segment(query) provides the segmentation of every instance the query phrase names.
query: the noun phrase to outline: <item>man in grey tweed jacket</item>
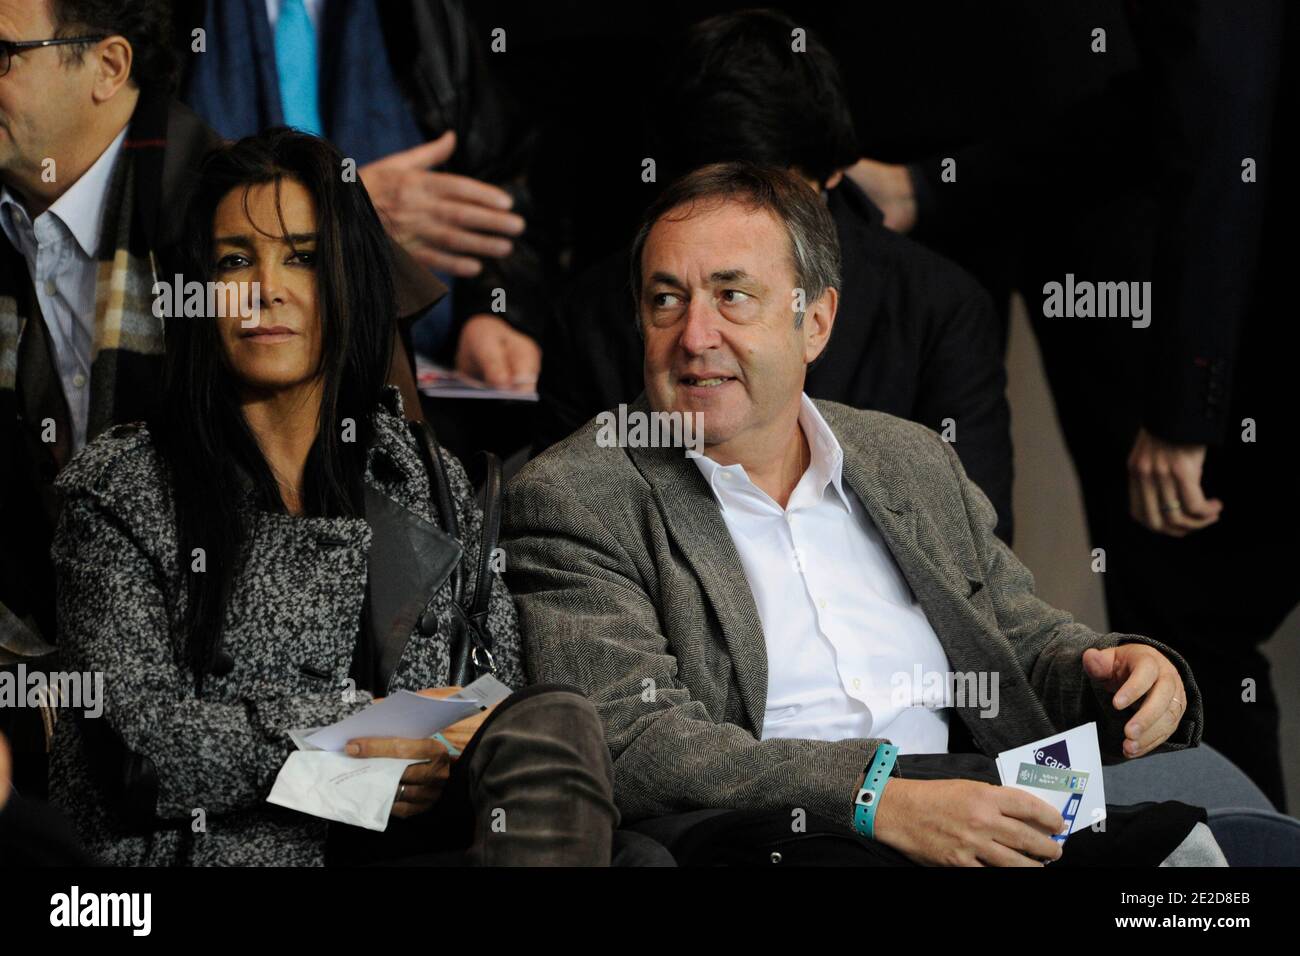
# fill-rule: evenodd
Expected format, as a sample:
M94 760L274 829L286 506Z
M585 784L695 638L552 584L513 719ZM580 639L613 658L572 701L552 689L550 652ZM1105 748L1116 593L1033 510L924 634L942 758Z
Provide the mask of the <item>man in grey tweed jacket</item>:
M816 194L793 175L724 163L673 184L652 208L633 251L633 283L645 342L646 393L632 407L598 418L529 464L508 487L505 522L508 577L521 617L530 680L576 684L597 703L614 760L617 803L629 822L707 808L800 808L851 828L855 797L881 735L841 736L829 724L798 737L770 732L773 696L792 676L770 671L768 660L809 635L786 628L802 610L772 606L763 589L784 583L765 568L757 518L749 526L709 476L725 471L781 519L801 481L834 454L842 464L845 536L858 501L906 597L890 613L914 613L953 671L991 675L999 691L997 711L970 699L945 709L951 738L920 779L890 779L878 803L875 838L920 863L1031 864L1058 857L1059 813L1026 793L963 778L956 748L988 755L1094 720L1106 760L1197 745L1203 728L1199 696L1189 669L1170 648L1138 635L1096 633L1034 596L1032 575L992 533L996 514L948 444L927 428L887 415L804 398L803 371L827 345L834 322L838 257L834 231ZM704 460L663 445L667 429L633 427L652 412L702 416ZM850 721L866 712L846 697L832 665L822 677L826 693L848 700ZM836 649L844 656L874 636L862 628ZM870 589L873 570L838 569ZM812 545L836 555L838 530ZM851 604L856 587L838 591Z

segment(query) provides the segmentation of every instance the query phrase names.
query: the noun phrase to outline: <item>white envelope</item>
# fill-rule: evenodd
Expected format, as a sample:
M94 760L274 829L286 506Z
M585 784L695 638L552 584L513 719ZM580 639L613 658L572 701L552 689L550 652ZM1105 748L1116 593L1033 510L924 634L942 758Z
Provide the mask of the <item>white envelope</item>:
M332 820L383 832L386 828L402 775L408 766L424 761L392 758L355 758L340 752L349 740L361 737L402 737L422 740L498 702L511 694L510 688L490 675L482 676L449 699L431 698L401 690L343 720L323 728L298 729L287 731L298 750L290 754L278 774L267 802Z
M1064 811L1069 808L1074 814L1069 834L1105 819L1106 811L1103 772L1095 721L1071 729L998 754L997 764L1002 784L1029 792ZM1057 777L1050 788L1020 781L1035 775L1033 770L1025 771L1024 766L1046 770L1072 771L1064 781ZM1071 806L1071 796L1081 791L1081 797L1076 806Z
M409 766L423 761L391 758L357 758L325 751L298 751L291 754L281 768L267 802L320 817L377 831L385 831L402 775Z

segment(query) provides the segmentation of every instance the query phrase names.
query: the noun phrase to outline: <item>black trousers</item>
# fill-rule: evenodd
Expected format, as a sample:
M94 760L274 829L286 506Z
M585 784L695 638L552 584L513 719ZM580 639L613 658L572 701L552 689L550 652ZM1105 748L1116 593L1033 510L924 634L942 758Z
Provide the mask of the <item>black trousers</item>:
M792 832L790 809L766 811L736 810L705 810L641 821L632 828L666 846L681 866L918 866L897 850L852 832L844 823L808 816L801 832ZM1105 866L1156 867L1184 841L1197 823L1206 822L1206 810L1174 801L1123 806L1108 804L1104 831L1086 827L1070 835L1053 867L1084 867Z

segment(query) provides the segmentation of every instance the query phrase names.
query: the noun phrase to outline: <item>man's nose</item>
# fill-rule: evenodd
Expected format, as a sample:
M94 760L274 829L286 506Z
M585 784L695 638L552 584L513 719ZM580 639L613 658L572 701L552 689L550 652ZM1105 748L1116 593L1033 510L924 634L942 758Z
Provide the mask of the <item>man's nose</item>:
M720 316L712 296L706 295L698 295L692 297L689 303L680 340L681 347L692 353L698 353L718 346L720 339L717 326Z

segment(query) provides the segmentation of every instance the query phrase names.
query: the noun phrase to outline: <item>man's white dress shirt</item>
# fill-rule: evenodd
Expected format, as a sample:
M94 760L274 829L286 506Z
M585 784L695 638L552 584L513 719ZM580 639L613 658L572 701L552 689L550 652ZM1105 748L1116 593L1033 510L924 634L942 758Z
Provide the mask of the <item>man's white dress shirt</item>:
M89 382L94 341L97 255L111 174L128 131L124 128L89 169L34 221L8 187L0 188L0 224L9 242L24 256L53 347L55 363L69 410L73 432L72 449L74 453L85 444L90 395Z
M905 753L947 753L950 700L921 699L925 684L915 681L917 673L947 675L950 664L938 638L861 501L842 479L843 449L811 400L804 394L798 421L810 445L811 460L784 509L752 483L741 464L723 466L705 456L694 459L720 505L722 516L738 552L764 630L769 678L762 738L800 738L832 741L853 738L888 738Z

